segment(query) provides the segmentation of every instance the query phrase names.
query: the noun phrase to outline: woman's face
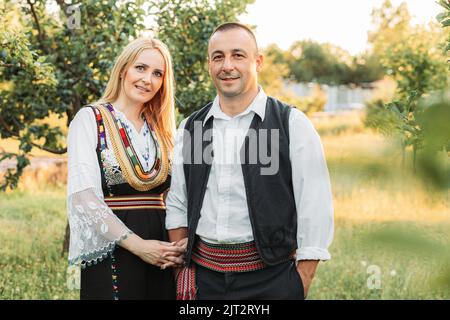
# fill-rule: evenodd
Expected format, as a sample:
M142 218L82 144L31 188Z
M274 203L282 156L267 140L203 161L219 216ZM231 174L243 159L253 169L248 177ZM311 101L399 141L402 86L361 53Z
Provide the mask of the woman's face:
M135 103L144 104L152 99L161 87L164 79L165 65L162 54L157 49L146 49L139 54L136 60L123 74L123 91L128 101Z

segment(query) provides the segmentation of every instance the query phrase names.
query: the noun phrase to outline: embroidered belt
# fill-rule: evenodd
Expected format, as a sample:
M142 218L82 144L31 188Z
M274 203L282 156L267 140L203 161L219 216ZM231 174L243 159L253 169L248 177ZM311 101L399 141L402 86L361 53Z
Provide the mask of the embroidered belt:
M259 255L254 241L240 244L213 244L205 242L199 239L192 253L192 259L195 263L190 267L186 267L181 270L177 279L177 300L195 300L197 290L195 280L195 264L197 264L209 269L219 272L225 273L230 272L246 272L259 270L267 267Z
M259 255L254 241L240 244L226 244L228 245L206 243L200 239L192 254L192 260L197 264L217 272L246 272L258 270L266 267Z
M133 195L121 196L105 197L105 202L111 210L125 210L148 209L166 209L164 201L164 194L146 194L144 195Z

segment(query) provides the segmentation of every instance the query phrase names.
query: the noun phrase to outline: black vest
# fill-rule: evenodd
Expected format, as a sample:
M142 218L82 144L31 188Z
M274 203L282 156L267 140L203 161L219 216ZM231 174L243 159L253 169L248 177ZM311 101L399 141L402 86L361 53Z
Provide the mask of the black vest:
M269 96L266 105L264 122L256 113L252 121L248 132L241 149L241 163L248 207L254 239L260 256L267 265L274 265L289 259L292 253L297 247L296 235L297 231L297 215L292 184L291 164L289 157L289 116L291 107ZM184 169L186 183L188 204L187 209L189 237L185 265L189 265L194 244L197 227L211 167L211 163L198 153L211 150L212 137L207 130L213 128L213 117L209 118L203 126L203 122L212 105L212 102L193 114L186 120L183 145ZM267 148L263 156L269 154L273 158L271 151L279 153L279 168L274 175L261 175L261 169L266 170L272 165L260 157L259 148L254 152L255 142L260 147L262 142ZM279 139L278 148L271 143L273 132L269 129L278 129ZM194 129L196 133L200 132L203 139L189 139L194 137ZM262 129L267 129L267 139L259 134ZM251 136L250 131L256 133ZM196 150L198 155L193 155Z

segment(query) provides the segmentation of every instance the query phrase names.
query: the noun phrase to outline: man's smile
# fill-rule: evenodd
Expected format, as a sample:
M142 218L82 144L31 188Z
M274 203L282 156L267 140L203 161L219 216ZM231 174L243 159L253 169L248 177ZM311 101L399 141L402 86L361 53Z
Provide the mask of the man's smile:
M219 76L219 79L224 82L226 83L230 83L234 81L239 79L241 77L237 76Z

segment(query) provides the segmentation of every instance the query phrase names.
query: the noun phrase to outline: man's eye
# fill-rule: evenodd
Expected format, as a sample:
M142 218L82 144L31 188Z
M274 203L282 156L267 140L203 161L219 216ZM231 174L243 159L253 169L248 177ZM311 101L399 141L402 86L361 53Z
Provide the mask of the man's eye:
M241 54L235 54L234 56L238 58L242 58L245 57Z
M217 56L213 57L214 62L215 61L218 61L222 59L222 56Z

